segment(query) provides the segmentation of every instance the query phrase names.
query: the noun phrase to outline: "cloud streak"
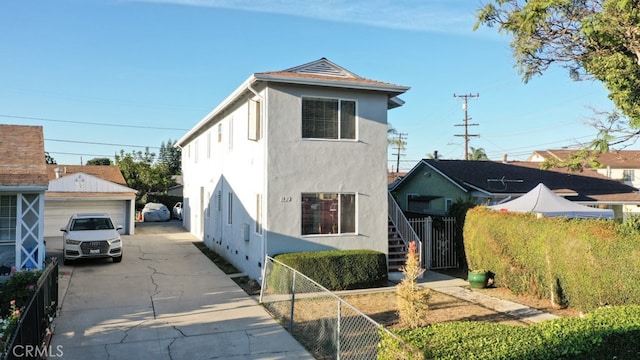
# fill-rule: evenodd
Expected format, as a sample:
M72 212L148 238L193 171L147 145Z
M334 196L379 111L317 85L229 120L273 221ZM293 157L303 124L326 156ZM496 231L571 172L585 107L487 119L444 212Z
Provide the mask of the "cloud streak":
M424 32L469 34L475 21L474 17L475 11L474 3L468 0L354 0L311 0L307 1L291 0L272 0L268 1L252 0L128 0L132 2L139 2L200 7L220 8L245 11L286 15L310 18L326 21L357 24L391 29Z

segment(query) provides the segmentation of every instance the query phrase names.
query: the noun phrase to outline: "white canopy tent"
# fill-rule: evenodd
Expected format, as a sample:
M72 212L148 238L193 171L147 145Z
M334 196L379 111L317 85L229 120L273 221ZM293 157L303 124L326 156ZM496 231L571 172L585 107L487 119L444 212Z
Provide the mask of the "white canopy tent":
M542 216L551 217L584 218L598 219L614 219L614 212L610 209L602 209L594 208L575 203L559 196L554 193L542 183L524 195L513 200L500 204L489 206L488 208L493 210L510 212L535 213Z

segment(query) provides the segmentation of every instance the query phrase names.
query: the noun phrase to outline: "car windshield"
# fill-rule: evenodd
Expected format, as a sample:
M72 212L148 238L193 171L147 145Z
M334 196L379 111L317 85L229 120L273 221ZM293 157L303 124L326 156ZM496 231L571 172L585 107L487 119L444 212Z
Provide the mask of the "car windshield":
M73 220L71 227L71 231L96 230L105 230L114 229L114 226L109 218L81 218Z

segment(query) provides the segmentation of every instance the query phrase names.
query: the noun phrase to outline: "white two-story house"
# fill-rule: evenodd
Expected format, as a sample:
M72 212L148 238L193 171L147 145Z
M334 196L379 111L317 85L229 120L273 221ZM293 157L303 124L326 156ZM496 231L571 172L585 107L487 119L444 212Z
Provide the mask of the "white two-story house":
M388 220L387 215L387 111L405 103L396 96L408 91L409 87L363 78L323 58L316 61L282 71L254 73L232 93L176 143L181 148L184 183L184 226L206 244L252 278L259 280L266 255L274 256L281 253L338 249L369 249L387 253Z

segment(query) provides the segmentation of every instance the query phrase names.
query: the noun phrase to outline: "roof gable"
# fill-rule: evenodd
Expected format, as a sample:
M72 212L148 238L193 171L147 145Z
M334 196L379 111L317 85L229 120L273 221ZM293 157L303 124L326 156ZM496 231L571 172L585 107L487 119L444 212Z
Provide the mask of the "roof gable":
M0 124L0 153L3 154L0 163L0 186L31 186L46 187L48 183L46 172L46 167L44 147L43 128L40 126L29 126Z
M49 180L54 180L58 178L78 173L82 173L94 176L107 181L125 186L128 185L127 184L118 166L112 165L69 165L51 164L47 166L47 174ZM56 175L56 171L60 171L60 176Z
M136 190L108 181L99 178L95 176L79 172L56 179L50 181L49 184L48 192L77 193L133 193L137 192Z
M345 77L352 78L360 78L357 75L334 63L330 61L325 58L321 58L321 59L305 64L287 69L282 72L287 72L303 74L309 74L331 76Z
M280 71L262 72L253 74L256 80L309 85L329 86L346 88L370 90L387 92L391 99L409 90L409 87L394 84L361 77L350 71L324 58L315 61Z

